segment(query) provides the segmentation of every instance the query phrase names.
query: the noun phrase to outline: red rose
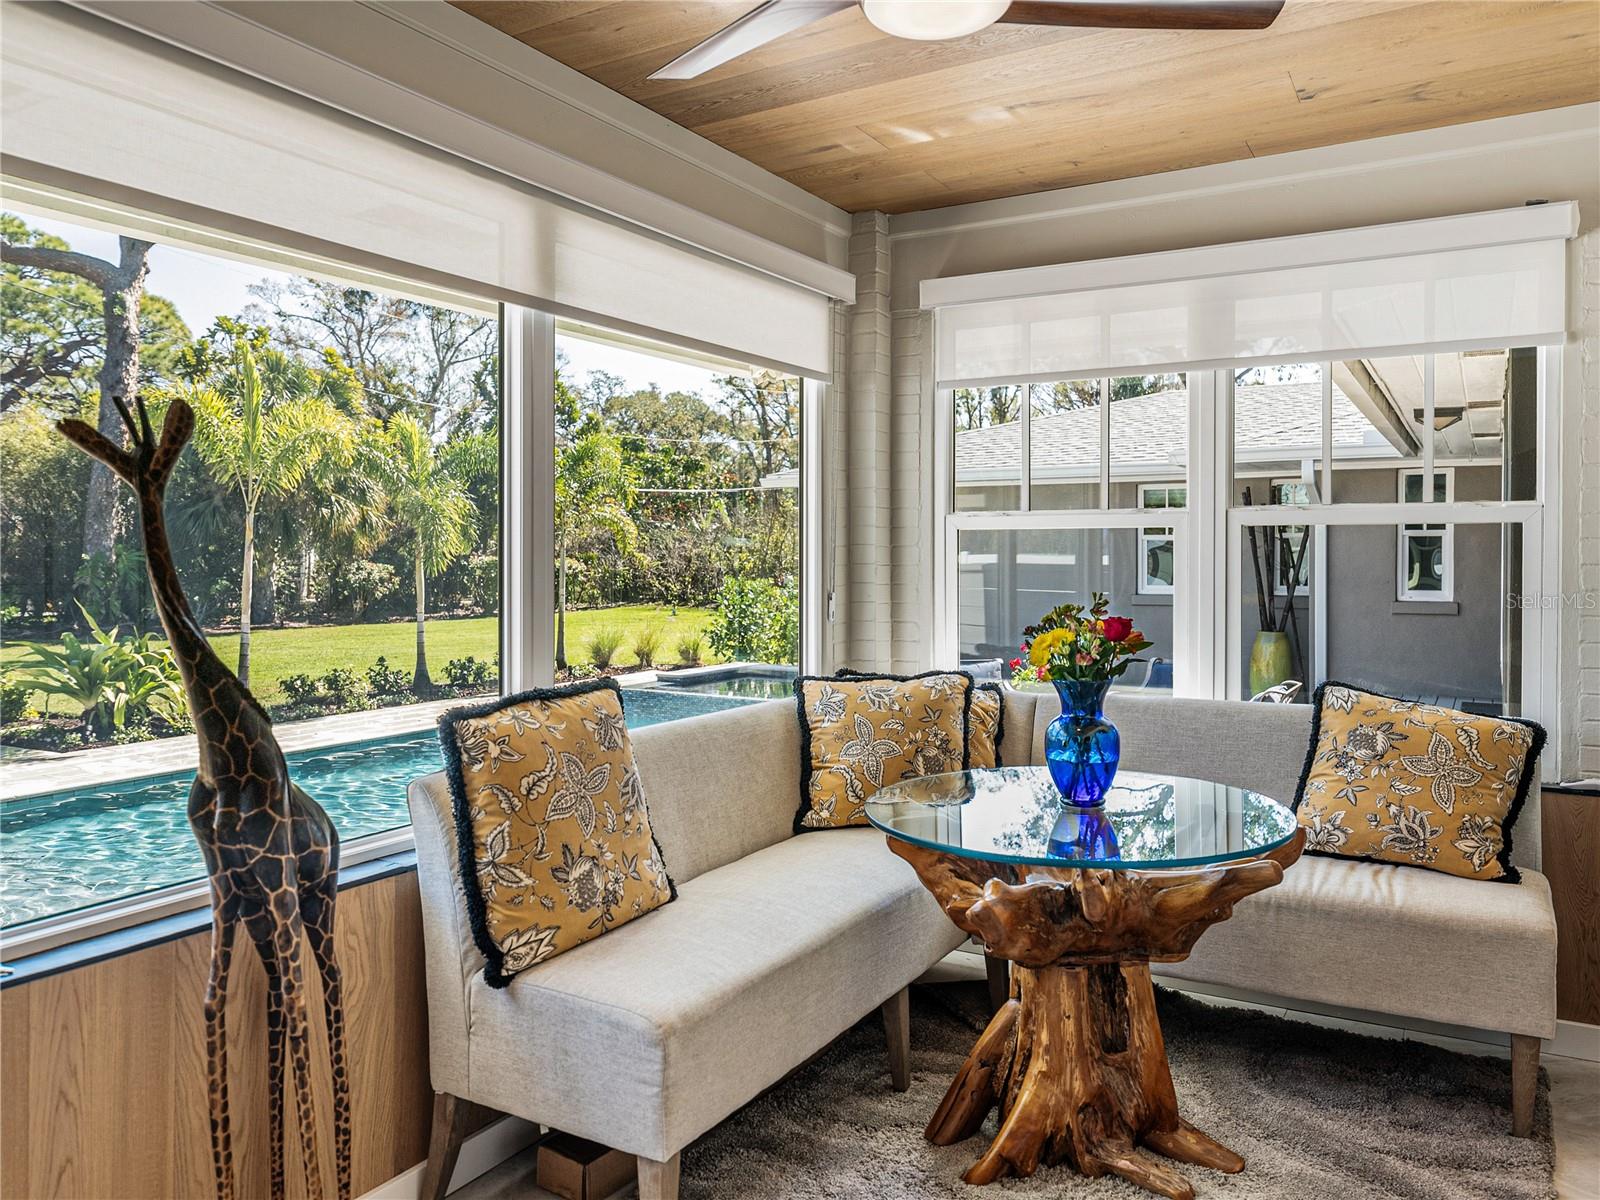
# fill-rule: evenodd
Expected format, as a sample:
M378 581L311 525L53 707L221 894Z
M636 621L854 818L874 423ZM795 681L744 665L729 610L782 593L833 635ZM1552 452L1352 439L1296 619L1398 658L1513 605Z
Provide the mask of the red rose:
M1108 641L1121 642L1127 639L1133 628L1132 622L1128 618L1116 616L1105 618L1103 632Z
M1014 670L1018 669L1021 664L1021 658L1015 658L1010 661L1009 667Z

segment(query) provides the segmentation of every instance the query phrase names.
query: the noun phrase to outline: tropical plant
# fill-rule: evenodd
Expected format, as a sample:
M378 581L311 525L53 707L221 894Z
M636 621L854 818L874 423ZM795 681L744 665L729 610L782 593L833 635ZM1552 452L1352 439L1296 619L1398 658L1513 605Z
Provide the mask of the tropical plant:
M335 668L322 676L318 681L318 690L329 705L343 711L359 709L369 707L370 694L367 684L350 668Z
M680 662L687 666L695 666L702 662L704 655L705 643L703 638L698 634L690 634L680 639L676 647Z
M647 669L653 667L662 642L662 631L657 626L646 626L636 633L633 640L633 648L638 666Z
M409 689L409 681L403 670L390 667L385 656L379 656L375 664L367 670L366 674L370 692L374 695L387 697L402 696Z
M73 576L78 602L84 609L111 615L114 620L138 624L152 614L152 604L143 551L119 541L108 551L98 551L82 560Z
M324 456L344 454L352 435L351 423L320 392L320 374L229 325L227 331L234 334L231 352L219 361L206 341L201 343L188 370L191 376L211 380L208 384L190 383L186 395L196 414L195 447L216 481L239 492L244 508L243 553L240 591L238 677L248 687L249 681L257 515L264 499L283 496L297 487Z
M479 690L489 687L492 682L493 668L491 664L469 655L462 658L449 660L445 667L446 681L451 688L459 690Z
M557 451L555 474L555 528L558 575L556 657L557 668L566 668L565 628L569 551L577 543L605 535L623 555L631 553L638 533L629 511L634 499L633 475L627 464L619 440L607 431L592 429Z
M142 723L154 716L176 725L186 720L186 708L181 676L169 651L147 633L122 637L117 626L105 631L82 609L92 637L85 642L69 632L62 635L62 648L29 642L12 680L25 680L32 689L49 697L59 697L75 707L93 736L104 740L131 721Z
M433 689L426 658L425 628L427 575L439 573L471 550L475 527L475 508L462 482L463 466L482 454L480 434L438 448L421 422L407 415L391 418L386 431L388 452L384 478L390 509L397 526L410 536L415 601L416 657L411 689L423 696Z
M601 671L609 668L616 653L624 641L624 633L615 629L601 629L589 638L586 649L594 667Z

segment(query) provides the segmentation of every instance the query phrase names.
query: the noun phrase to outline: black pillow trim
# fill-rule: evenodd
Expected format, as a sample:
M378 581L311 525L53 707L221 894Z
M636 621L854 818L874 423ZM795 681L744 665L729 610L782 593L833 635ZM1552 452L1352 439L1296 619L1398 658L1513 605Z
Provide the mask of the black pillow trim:
M1005 708L1003 687L1001 683L992 681L975 682L975 690L993 691L998 703L998 712L994 734L994 768L1004 767L1002 745L1005 729Z
M1532 738L1517 789L1501 828L1502 849L1495 859L1503 871L1500 877L1479 882L1521 883L1521 873L1511 860L1513 830L1524 806L1536 772L1538 760L1547 739L1546 729L1535 721L1505 715L1488 718L1521 725L1531 730ZM1312 717L1310 741L1292 806L1296 814L1304 801L1309 777L1314 765L1319 742L1324 691L1330 687L1339 687L1399 703L1417 703L1357 685L1328 680L1317 687L1312 697ZM1318 857L1370 862L1449 874L1428 866L1365 855L1350 855L1307 849L1304 853ZM1482 714L1464 714L1475 717Z
M600 690L611 690L615 695L626 719L626 707L622 689L613 679L605 678L546 688L535 688L472 705L453 708L440 715L437 725L452 802L452 815L457 841L458 870L468 910L469 923L475 944L486 960L485 983L498 990L509 986L516 973L505 973L503 953L488 931L486 903L477 875L474 851L475 844L468 813L465 783L456 726L463 720L484 718L512 705L529 701L544 702L565 699ZM652 827L652 845L665 870L665 861ZM677 899L677 888L668 871L669 901Z
M793 822L793 829L796 834L822 832L838 828L859 828L859 826L805 826L802 819L811 811L809 790L813 774L811 729L805 711L804 685L813 682L861 682L871 680L894 682L911 682L932 677L959 676L967 682L963 704L963 729L962 770L968 769L970 758L970 715L972 691L976 685L971 673L959 670L933 670L907 675L858 671L846 668L831 675L798 675L793 683L800 738L800 803Z

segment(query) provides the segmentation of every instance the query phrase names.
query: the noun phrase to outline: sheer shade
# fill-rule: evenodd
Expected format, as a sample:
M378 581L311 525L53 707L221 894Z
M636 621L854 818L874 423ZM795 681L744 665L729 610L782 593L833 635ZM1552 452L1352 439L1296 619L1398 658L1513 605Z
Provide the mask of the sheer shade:
M1562 204L1442 220L1434 231L1424 222L1160 255L934 281L924 284L923 304L936 310L936 374L941 388L1060 378L1467 349L1495 345L1561 344L1566 334L1566 239L1576 230L1576 205ZM1487 234L1501 240L1427 250L1424 246ZM1074 282L1114 280L1120 275L1140 282L1073 288ZM1216 270L1230 257L1248 269ZM1172 277L1156 280L1164 259ZM1262 257L1283 265L1257 266ZM1299 266L1294 259L1322 257Z
M159 215L204 220L225 232L260 236L263 226L286 248L347 258L355 266L401 273L409 265L469 293L546 309L817 378L826 378L830 362L830 304L815 291L651 235L343 114L84 14L54 12L41 5L19 5L6 11L3 63L4 124L0 134L8 173L28 177L30 163L68 175L111 197L130 191L175 207Z

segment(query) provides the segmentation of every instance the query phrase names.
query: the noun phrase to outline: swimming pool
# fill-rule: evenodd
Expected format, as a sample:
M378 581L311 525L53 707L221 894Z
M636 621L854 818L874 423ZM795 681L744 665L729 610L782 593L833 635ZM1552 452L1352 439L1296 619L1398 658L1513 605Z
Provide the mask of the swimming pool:
M696 668L662 675L655 686L675 691L711 695L741 697L754 700L792 699L796 671L792 668L735 666L723 668Z
M179 773L132 780L89 790L51 793L0 804L0 926L9 926L197 879L204 875L203 861L185 816L192 773ZM328 811L343 841L400 828L409 822L405 794L410 780L440 769L441 757L436 731L426 729L373 741L294 752L287 755L295 781ZM624 692L628 725L636 728L748 704L753 698L631 687Z

